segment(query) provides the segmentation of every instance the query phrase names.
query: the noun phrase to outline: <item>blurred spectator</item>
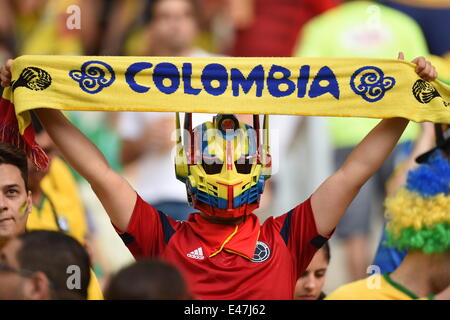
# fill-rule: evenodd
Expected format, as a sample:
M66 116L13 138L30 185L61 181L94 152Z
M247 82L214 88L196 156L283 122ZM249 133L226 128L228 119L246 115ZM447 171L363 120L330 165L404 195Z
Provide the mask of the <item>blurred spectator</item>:
M13 56L13 50L12 52L13 44L13 35L12 37L13 29L13 22L14 24L13 14L10 6L8 1L0 1L0 62L3 63L9 58Z
M1 0L0 4L0 56L10 57L25 54L81 54L94 55L99 53L105 36L103 31L110 24L108 20L112 18L111 9L116 2L140 3L144 1L114 1L98 0L94 1L86 0Z
M435 126L431 123L421 123L422 128L421 133L415 144L413 151L410 156L397 167L387 184L387 197L393 196L397 192L399 188L407 183L407 175L410 170L416 169L419 164L415 161L420 155L433 148L435 144L435 140L439 141L439 134L435 135ZM401 263L407 254L407 250L400 250L386 246L386 242L388 241L388 233L385 226L383 231L373 263L376 266L380 268L381 273L386 273L393 272Z
M9 5L7 13L11 16L8 20L12 25L13 47L12 51L14 56L26 54L83 54L83 45L80 33L80 28L68 28L67 22L71 14L66 12L70 5L80 6L80 0L20 0L8 0L5 5Z
M239 26L242 27L250 22L250 17L253 13L253 6L252 1L244 0L198 0L201 10L199 34L197 38L196 43L204 49L214 53L229 55L234 42L234 29Z
M450 227L449 222L449 206L450 194L449 190L450 176L450 164L449 160L450 148L450 138L438 149L434 149L427 159L415 169L409 171L406 185L391 196L386 199L386 215L389 219L387 227L387 245L401 250L408 250L406 256L395 271L381 274L377 272L369 278L342 286L328 296L327 299L415 299L426 297L430 298L443 291L450 286L450 243L448 235Z
M398 52L403 51L407 59L416 56L424 56L428 54L425 39L417 23L406 15L390 8L379 5L369 1L357 1L346 3L311 20L304 28L303 35L299 41L296 53L297 57L346 57L387 58L396 59ZM417 137L418 128L416 124L410 123L402 137L400 143L381 168L361 189L337 227L336 237L345 241L346 258L348 274L352 280L364 278L370 261L368 246L368 238L370 234L370 226L371 212L375 210L381 211L381 203L384 198L385 184L396 163L406 157L410 151L412 145L411 141ZM378 120L374 119L342 118L330 118L328 122L329 131L335 151L334 159L335 168L339 168L358 142L377 124Z
M276 1L270 0L246 0L244 1L234 1L241 6L236 8L235 13L240 12L239 8L244 6L245 12L252 10L254 12L245 14L251 22L242 23L237 25L236 35L234 47L232 54L234 56L265 57L287 57L292 56L294 47L300 32L304 24L310 19L339 4L338 0L280 0Z
M322 248L317 251L306 270L297 281L294 294L294 299L299 300L323 300L326 296L322 289L324 285L325 281L326 272L330 261L330 247L328 243L325 243Z
M201 8L197 0L169 1L154 0L132 1L115 1L109 13L110 22L105 33L102 50L102 54L116 54L138 56L210 56L205 52L199 49L196 45L199 35Z
M150 45L147 49L147 54L153 56L210 56L209 54L194 47L194 43L198 30L198 9L194 0L157 0L152 2L152 17L149 26Z
M143 40L145 40L145 28L150 18L150 7L153 0L114 0L110 1L105 1L105 8L107 12L103 15L107 17L107 22L103 29L102 39L100 39L102 55L143 55L143 51L146 47Z
M66 233L84 244L88 233L88 228L83 205L79 197L76 183L74 178L71 173L69 168L60 157L58 157L56 147L46 131L42 127L36 117L33 117L33 125L36 135L36 141L43 149L49 158L49 166L47 170L38 170L29 159L28 166L29 178L29 187L32 193L33 207L27 223L27 230L41 229L59 231Z
M425 55L429 53L424 35L420 27L413 19L398 11L384 6L372 1L350 1L311 20L305 26L296 46L295 56L302 57L355 57L378 58L388 58L395 59L399 51L404 52L406 61L418 55Z
M75 239L60 232L36 230L31 232L23 233L16 238L10 240L0 251L0 299L29 300L78 300L87 298L87 290L90 279L90 263L88 254L84 249ZM69 278L73 272L73 282ZM73 287L68 285L72 283Z
M2 191L5 195L0 198L2 199L0 217L0 247L4 245L9 240L25 232L28 225L27 221L32 211L33 203L30 186L33 182L29 181L27 159L25 153L17 148L7 144L0 143L0 183ZM103 299L102 293L96 278L91 275L91 281L89 287L89 299ZM50 230L56 227L49 227Z
M385 5L400 11L408 15L418 23L422 29L429 48L430 53L435 55L442 56L450 60L450 33L442 31L450 29L450 0L389 0L391 1L382 0L378 1Z
M209 57L212 55L197 47L195 43L198 35L199 29L200 8L196 0L152 0L150 7L150 21L145 25L143 42L136 43L136 47L131 47L126 53L130 55L159 56L175 56L198 57Z
M172 137L175 127L174 113L125 112L120 115L118 129L123 140L122 147L122 158L124 167L136 163L136 189L146 202L151 203L157 209L167 214L177 220L186 220L188 215L193 210L187 203L185 186L174 178L173 158L172 151L174 144ZM150 46L146 48L146 54L160 56L182 56L207 57L211 55L204 51L195 47L194 42L197 32L197 15L195 2L191 0L158 0L152 2L152 19L149 25ZM199 115L193 117L198 121L211 120L211 116ZM159 45L151 45L155 42Z
M169 263L157 260L140 260L125 268L119 271L110 281L105 294L106 299L111 300L182 300L191 298L185 281L180 272L173 266Z
M117 24L118 21L112 15L112 8L116 2L130 2L130 1L119 0L78 0L79 2L81 14L81 24L80 35L85 55L100 55L103 48L106 33L105 31L109 25ZM131 2L137 3L143 2L135 0ZM115 56L119 54L114 52Z
M428 255L421 252L409 252L398 269L392 273L379 274L377 273L367 278L344 285L340 287L325 298L328 300L408 300L424 298L432 299L436 299L438 294L443 293L446 289L447 295L445 299L449 299L448 290L450 283L450 262L449 257L450 255L448 251L441 254Z

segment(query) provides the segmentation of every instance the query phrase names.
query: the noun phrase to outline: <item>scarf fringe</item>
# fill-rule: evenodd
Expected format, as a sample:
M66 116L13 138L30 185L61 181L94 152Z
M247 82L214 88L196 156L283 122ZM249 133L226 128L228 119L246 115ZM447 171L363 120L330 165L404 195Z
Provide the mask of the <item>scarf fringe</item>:
M6 143L13 145L24 151L29 159L33 162L35 166L41 170L48 168L49 160L47 156L40 146L35 141L35 134L31 122L25 130L23 137L20 133L17 119L14 110L14 104L8 100L2 98L0 102L0 141Z

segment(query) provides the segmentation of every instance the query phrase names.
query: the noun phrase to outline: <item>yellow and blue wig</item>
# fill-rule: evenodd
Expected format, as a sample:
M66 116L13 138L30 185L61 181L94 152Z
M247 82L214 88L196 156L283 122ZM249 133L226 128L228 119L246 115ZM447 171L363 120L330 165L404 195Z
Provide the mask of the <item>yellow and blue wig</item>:
M427 254L440 253L450 249L450 163L440 150L436 150L426 163L421 164L418 168L409 172L406 185L392 196L387 198L385 202L386 210L385 214L389 221L387 225L388 240L386 244L391 247L395 247L401 250L410 250L421 251Z

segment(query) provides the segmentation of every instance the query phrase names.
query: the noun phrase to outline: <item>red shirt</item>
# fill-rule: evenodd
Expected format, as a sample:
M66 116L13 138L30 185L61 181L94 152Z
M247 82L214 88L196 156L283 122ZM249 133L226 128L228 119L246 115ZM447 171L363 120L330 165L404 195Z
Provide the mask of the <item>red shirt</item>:
M336 0L256 0L254 5L255 9L255 17L253 22L248 28L237 31L232 56L251 57L291 57L296 44L299 40L299 34L305 23L315 16L320 14L325 11L338 5L340 1Z
M135 258L152 257L161 258L177 266L187 280L189 288L194 296L201 299L243 299L247 300L282 299L292 299L296 281L306 269L315 253L327 239L319 235L317 231L309 199L282 216L268 218L261 227L257 216L253 214L249 216L239 225L212 224L196 213L191 214L187 222L175 221L145 202L138 196L127 231L119 234Z

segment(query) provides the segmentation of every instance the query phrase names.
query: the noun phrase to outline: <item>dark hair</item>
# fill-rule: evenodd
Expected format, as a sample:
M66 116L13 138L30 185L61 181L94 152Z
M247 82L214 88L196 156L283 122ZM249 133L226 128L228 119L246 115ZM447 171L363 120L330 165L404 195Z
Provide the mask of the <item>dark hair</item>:
M447 139L445 144L442 149L443 149L444 152L448 159L449 158L450 160L450 138L448 139Z
M330 251L330 247L328 241L324 243L324 245L320 248L324 250L325 257L328 263L330 262L331 256ZM322 291L317 299L318 300L324 300L326 298L326 294Z
M20 171L22 177L24 181L25 187L27 191L29 190L28 185L28 166L27 159L26 155L24 151L10 144L0 142L0 164L9 164L17 167Z
M109 300L127 300L131 299L144 300L176 300L189 298L187 287L184 279L180 272L172 265L166 262L159 260L140 260L121 270L114 276L111 279L105 294L105 298Z
M325 257L328 263L329 263L331 258L330 247L328 242L325 242L323 246L320 248L324 250Z
M21 242L21 247L16 255L21 268L35 272L43 272L47 277L51 283L51 291L53 299L69 299L71 300L87 298L87 291L90 279L90 259L84 247L75 239L61 232L41 230L36 230L21 234L17 237ZM68 279L71 275L69 266L78 266L80 271L80 287L72 289L68 287Z

